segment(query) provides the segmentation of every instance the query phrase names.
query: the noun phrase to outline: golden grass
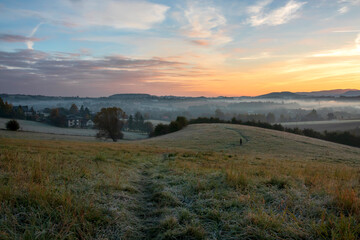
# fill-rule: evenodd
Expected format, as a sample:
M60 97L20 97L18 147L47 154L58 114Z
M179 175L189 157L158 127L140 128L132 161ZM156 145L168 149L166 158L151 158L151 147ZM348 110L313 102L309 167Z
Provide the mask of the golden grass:
M299 136L243 126L207 124L190 126L183 131L153 139L131 142L110 143L51 140L28 140L0 138L0 239L29 238L89 239L93 238L110 239L118 238L127 239L319 239L358 239L360 235L360 167L360 150L358 149ZM246 139L243 146L236 145L240 136Z

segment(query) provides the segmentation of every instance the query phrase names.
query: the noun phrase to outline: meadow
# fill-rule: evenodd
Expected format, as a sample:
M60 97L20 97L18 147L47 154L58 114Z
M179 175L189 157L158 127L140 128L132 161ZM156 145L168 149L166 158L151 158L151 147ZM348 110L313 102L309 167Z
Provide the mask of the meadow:
M0 239L360 239L360 149L288 133L246 126L225 124L194 124L178 132L150 139L134 141L121 141L117 143L89 141L85 139L65 139L38 133L13 133L0 131ZM239 138L243 138L243 145L239 146Z
M20 125L20 130L23 134L21 135L25 136L29 133L36 133L37 138L38 137L43 135L44 136L52 137L52 139L65 139L63 140L71 139L75 139L89 141L94 141L94 137L98 131L95 129L86 129L74 128L58 127L50 125L45 123L26 120L17 120ZM134 132L124 131L124 139L128 140L132 140L141 139L147 138L147 134ZM3 128L5 129L6 122L10 120L6 118L0 118L0 129ZM150 120L157 123L162 121ZM8 133L3 132L4 135Z

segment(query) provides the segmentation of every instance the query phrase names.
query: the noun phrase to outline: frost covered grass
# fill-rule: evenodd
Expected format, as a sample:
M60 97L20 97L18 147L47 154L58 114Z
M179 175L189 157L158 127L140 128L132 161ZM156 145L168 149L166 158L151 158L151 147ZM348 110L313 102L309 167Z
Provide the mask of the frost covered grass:
M0 139L0 239L28 238L33 239L227 239L358 239L360 235L359 223L360 219L360 150L358 149L299 136L249 127L216 124L212 125L192 125L177 133L148 140L116 143L66 141L58 140L34 140L12 139L7 136ZM243 147L238 146L239 136L244 138Z

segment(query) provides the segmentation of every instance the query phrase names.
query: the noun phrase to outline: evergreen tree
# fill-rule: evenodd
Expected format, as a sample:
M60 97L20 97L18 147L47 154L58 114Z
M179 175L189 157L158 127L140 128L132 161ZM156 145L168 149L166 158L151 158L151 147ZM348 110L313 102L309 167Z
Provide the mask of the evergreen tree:
M79 113L78 106L77 108L76 104L73 103L70 108L69 110L70 114L74 114L75 115Z
M85 112L84 107L82 104L81 107L79 111L81 116L85 116Z
M134 127L134 122L133 117L134 116L130 115L127 123L128 128L132 130Z

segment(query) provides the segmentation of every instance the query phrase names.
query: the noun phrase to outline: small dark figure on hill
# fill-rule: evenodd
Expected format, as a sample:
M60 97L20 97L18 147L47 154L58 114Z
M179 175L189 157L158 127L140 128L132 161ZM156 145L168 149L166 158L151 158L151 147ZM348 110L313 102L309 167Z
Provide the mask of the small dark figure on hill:
M242 146L242 138L240 138L240 146Z

